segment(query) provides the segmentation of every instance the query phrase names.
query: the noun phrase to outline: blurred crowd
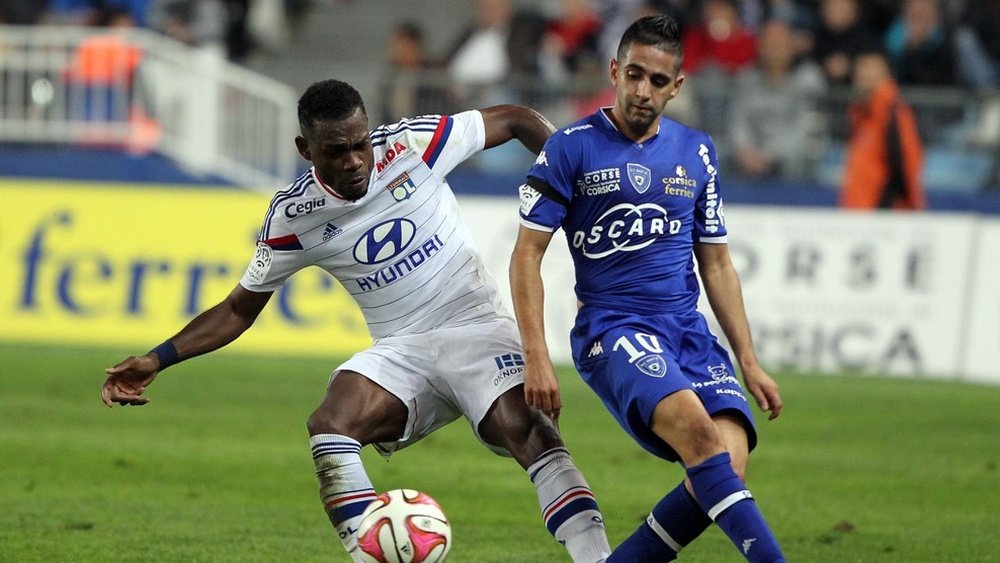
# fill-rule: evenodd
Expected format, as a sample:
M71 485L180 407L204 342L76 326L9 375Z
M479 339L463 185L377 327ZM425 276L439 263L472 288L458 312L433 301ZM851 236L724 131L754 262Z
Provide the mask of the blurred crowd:
M103 27L140 27L154 30L190 46L217 50L229 59L235 61L244 60L255 48L279 47L286 39L289 22L301 17L309 6L310 0L0 0L0 23L27 25L69 25Z
M687 124L708 130L733 158L729 165L744 177L798 179L813 174L834 136L842 149L854 126L850 105L873 93L856 82L858 56L875 53L885 61L886 78L906 93L915 91L930 103L914 104L915 120L924 141L987 152L987 160L1000 143L1000 0L560 0L541 7L507 0L475 0L476 18L456 35L452 47L441 54L427 53L423 29L414 21L400 22L389 42L390 78L383 83L385 119L504 102L526 103L541 108L558 123L568 123L613 101L606 73L623 29L637 17L652 13L669 13L681 23L685 56L683 69L687 78L681 94L666 111Z
M457 19L431 29L434 34L448 33L450 45L436 53L428 47L427 30L417 20L397 22L386 40L388 74L379 89L379 107L370 108L382 120L504 103L523 103L540 109L557 124L566 124L614 101L608 79L608 61L614 57L621 32L637 17L655 13L669 13L681 23L686 81L680 95L667 106L668 115L713 134L726 170L747 179L828 182L822 175L828 163L852 162L853 140L876 115L872 130L888 135L885 143L905 156L903 169L930 170L939 182L1000 187L1000 0L544 0L471 0L462 13L473 13L471 21ZM302 22L316 0L0 0L0 23L144 27L240 63L257 48L279 52L290 45L289 30ZM503 151L491 151L491 158L502 158Z

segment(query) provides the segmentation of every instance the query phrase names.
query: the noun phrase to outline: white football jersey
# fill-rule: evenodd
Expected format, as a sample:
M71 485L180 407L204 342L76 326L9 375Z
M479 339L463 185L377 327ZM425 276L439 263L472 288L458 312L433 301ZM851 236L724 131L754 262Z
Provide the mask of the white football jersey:
M331 273L357 301L373 338L419 333L437 328L481 322L509 315L500 301L495 282L485 267L469 232L460 217L457 201L445 177L455 166L485 147L485 122L478 111L468 111L451 116L423 116L376 128L371 134L375 161L366 195L354 203L341 198L319 180L312 168L273 197L259 236L256 253L239 284L254 292L276 291L291 274L314 264Z

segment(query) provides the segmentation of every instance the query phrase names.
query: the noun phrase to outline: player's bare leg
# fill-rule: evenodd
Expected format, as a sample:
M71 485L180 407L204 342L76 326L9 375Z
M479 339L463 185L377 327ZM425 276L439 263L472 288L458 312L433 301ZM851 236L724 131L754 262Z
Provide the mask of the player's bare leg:
M308 421L311 447L324 508L346 550L354 561L361 561L357 553L357 529L362 511L375 497L375 490L361 462L360 449L364 444L397 440L404 432L408 414L406 406L396 397L372 381L354 372L341 371L333 380L321 405L313 412Z
M525 402L523 384L509 390L497 399L480 424L480 435L489 443L507 449L528 474L535 487L545 524L551 534L566 547L573 561L591 563L603 561L610 553L602 516L592 492L564 446L555 423L541 412L528 406Z

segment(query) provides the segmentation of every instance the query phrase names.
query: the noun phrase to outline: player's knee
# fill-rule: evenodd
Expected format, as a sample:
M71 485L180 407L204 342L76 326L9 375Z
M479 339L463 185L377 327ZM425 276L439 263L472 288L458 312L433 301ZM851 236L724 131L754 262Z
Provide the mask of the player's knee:
M502 424L496 427L492 437L496 443L506 449L522 467L528 467L545 452L552 449L563 445L557 429L552 421L540 412L530 410L521 415L504 417Z
M714 424L706 416L705 420L697 419L684 422L684 429L676 435L683 436L681 443L674 447L687 465L696 464L726 450L725 445Z
M341 426L333 415L322 408L314 410L307 420L307 428L310 435L325 434L334 434L347 435L348 429Z
M365 445L375 440L372 435L376 430L360 421L352 419L328 408L321 407L314 410L307 421L307 428L310 436L321 434L335 434L350 437Z
M734 471L741 480L746 481L746 472L748 459L746 452L734 451L731 449L729 450L731 461L731 465Z

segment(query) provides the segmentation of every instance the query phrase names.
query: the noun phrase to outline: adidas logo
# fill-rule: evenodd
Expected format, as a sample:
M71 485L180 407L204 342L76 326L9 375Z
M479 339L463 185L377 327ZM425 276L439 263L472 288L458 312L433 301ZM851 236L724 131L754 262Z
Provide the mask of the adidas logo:
M322 237L323 242L329 241L331 239L339 235L344 231L331 223L327 223Z
M743 552L746 556L753 542L756 541L756 538L751 538L743 540L742 545Z
M588 354L588 358L597 356L603 353L603 348L600 341L596 341L591 348Z

